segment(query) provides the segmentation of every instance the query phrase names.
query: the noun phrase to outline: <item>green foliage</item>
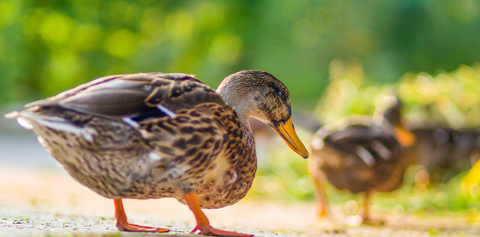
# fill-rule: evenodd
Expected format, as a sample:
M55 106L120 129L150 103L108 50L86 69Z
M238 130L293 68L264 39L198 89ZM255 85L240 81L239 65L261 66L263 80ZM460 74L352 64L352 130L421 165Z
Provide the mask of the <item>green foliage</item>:
M480 88L478 84L480 80L480 65L472 66L461 66L457 69L449 73L441 73L434 75L423 73L415 74L407 73L396 83L377 84L377 85L366 82L362 67L357 63L346 66L337 60L330 64L330 83L317 106L316 113L318 119L326 124L334 122L340 118L354 114L361 115L373 115L374 111L385 105L383 101L386 96L398 96L404 105L404 117L410 126L436 126L440 125L449 126L456 129L480 127Z
M403 186L398 190L391 193L379 193L375 194L374 204L379 209L390 212L394 211L396 206L401 206L403 211L414 212L431 212L435 211L440 213L443 212L471 212L472 214L476 212L480 209L478 197L463 194L460 187L463 178L466 172L459 174L447 182L440 184L435 184L425 185L415 179L420 171L424 168L420 166L412 166L407 171Z
M182 72L195 74L201 79L215 87L227 74L244 69L257 69L269 71L283 81L290 88L294 105L311 109L327 84L328 64L335 59L350 62L358 62L364 66L366 78L372 82L382 83L395 81L407 71L435 73L440 69L450 71L462 64L470 65L479 60L480 6L477 1L466 0L358 1L337 0L317 1L310 0L290 1L286 0L248 1L230 0L186 1L76 0L63 1L3 0L0 4L0 104L16 101L24 102L53 95L61 91L103 75L147 71Z
M241 19L248 11L238 11L239 5L221 2L143 1L78 1L74 0L65 2L11 1L1 2L0 11L8 11L11 16L4 18L0 27L0 43L1 55L0 82L3 86L0 95L2 101L29 100L35 98L49 96L94 78L108 74L154 71L196 73L208 83L214 86L224 77L240 67L244 49L244 42L238 30L243 23L232 21L232 19Z
M473 67L461 66L456 70L449 73L441 73L434 76L424 73L417 75L407 74L402 78L398 87L398 93L407 105L406 117L413 123L421 123L426 120L429 120L431 124L447 124L455 129L478 127L480 124L479 115L480 117L480 88L478 83L480 80L480 64Z

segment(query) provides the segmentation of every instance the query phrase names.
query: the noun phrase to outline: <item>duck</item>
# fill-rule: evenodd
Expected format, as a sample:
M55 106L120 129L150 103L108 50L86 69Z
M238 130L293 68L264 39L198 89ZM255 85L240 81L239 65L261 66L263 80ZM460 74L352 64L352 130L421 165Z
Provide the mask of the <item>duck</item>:
M408 152L410 157L414 160L416 164L420 164L426 170L424 183L428 184L437 183L443 183L448 182L451 178L460 173L469 170L477 161L480 157L480 132L476 129L455 129L445 125L435 126L427 124L423 124L411 129L411 131L418 139L414 146L408 148ZM418 172L425 171L423 169Z
M305 158L309 156L307 149L297 135L292 122L290 94L286 86L271 74L257 70L244 70L227 76L215 91L192 75L180 73L141 73L105 76L98 78L52 97L26 104L24 110L11 112L5 117L15 119L24 128L33 130L42 146L57 160L76 181L102 196L114 200L116 227L121 231L144 232L168 232L168 229L133 224L128 222L122 199L147 199L174 198L189 207L195 218L196 224L191 233L224 236L253 236L248 234L213 228L202 209L213 209L232 205L245 197L253 182L257 166L255 144L248 118L253 117L269 125L296 153Z
M310 141L311 158L309 159L308 166L309 173L314 180L317 211L317 215L323 218L329 217L327 195L325 191L325 181L328 180L336 189L345 189L353 193L364 192L364 198L358 216L362 224L380 224L384 221L373 220L369 215L369 203L372 192L389 192L398 188L402 183L405 170L412 162L406 155L406 149L415 143L416 138L405 126L401 118L402 103L396 98L389 97L384 100L388 107L382 112L377 112L374 118L367 116L349 116L319 129L313 136Z

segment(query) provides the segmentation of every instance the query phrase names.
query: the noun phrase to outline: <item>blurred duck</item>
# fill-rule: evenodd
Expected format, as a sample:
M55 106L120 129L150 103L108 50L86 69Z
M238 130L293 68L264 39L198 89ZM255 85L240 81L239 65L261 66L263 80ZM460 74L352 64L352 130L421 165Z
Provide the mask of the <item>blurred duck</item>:
M329 181L333 186L339 189L346 189L353 193L364 192L365 197L359 213L362 223L374 223L369 217L369 199L372 192L389 192L398 188L402 183L405 170L410 161L404 156L406 148L414 144L416 137L404 127L401 119L401 110L402 104L396 99L390 98L388 107L381 116L376 118L361 116L352 116L344 119L335 124L323 127L311 139L311 147L312 155L309 162L309 171L315 182L317 202L317 214L325 218L328 214L327 196L324 187L325 180Z
M20 124L36 133L40 142L55 159L59 161L74 179L101 195L114 200L116 223L118 230L144 232L167 232L167 229L132 224L128 222L122 203L122 198L143 199L173 197L190 208L196 218L196 226L191 231L206 235L237 236L252 236L235 232L216 229L211 226L201 208L218 208L234 204L245 196L252 184L256 170L256 158L255 145L248 119L254 117L272 127L294 151L304 158L308 157L308 152L295 133L292 121L289 92L284 84L270 74L262 71L251 70L237 72L225 78L216 91L190 75L182 74L146 73L106 76L92 81L47 99L27 104L25 110L8 114L7 118L16 118Z
M424 127L422 128L415 128L410 131L417 137L417 142L407 150L407 154L416 164L420 164L425 167L427 171L426 175L421 182L428 184L428 182L445 182L460 172L470 169L475 162L479 159L480 153L480 132L473 130L456 130L446 127Z

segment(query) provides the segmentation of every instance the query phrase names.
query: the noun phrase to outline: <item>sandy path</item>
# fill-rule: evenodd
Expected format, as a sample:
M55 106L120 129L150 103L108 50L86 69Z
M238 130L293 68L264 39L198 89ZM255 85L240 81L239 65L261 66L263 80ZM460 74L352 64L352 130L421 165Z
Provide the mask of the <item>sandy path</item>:
M94 236L104 234L118 236L138 236L138 234L116 232L113 219L113 202L98 195L77 183L64 172L56 170L44 171L33 169L24 169L13 166L2 166L0 170L0 236L62 236L67 235ZM418 217L411 215L403 215L399 219L385 213L387 225L383 227L364 226L360 227L346 227L340 210L335 210L337 217L335 223L317 220L313 212L314 203L286 203L260 202L246 199L236 205L216 210L205 210L213 226L261 236L427 236L431 235L442 236L480 236L480 224L468 222L465 218L443 217ZM188 208L172 199L160 200L125 200L125 208L131 222L169 228L173 231L168 235L186 235L194 225L194 218Z

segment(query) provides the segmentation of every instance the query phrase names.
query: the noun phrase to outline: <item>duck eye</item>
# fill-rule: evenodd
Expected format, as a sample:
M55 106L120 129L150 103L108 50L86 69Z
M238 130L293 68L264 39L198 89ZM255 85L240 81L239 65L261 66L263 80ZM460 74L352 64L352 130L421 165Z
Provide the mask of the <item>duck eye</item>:
M278 91L277 92L278 96L283 100L286 100L288 96L287 97L287 92L280 90Z

